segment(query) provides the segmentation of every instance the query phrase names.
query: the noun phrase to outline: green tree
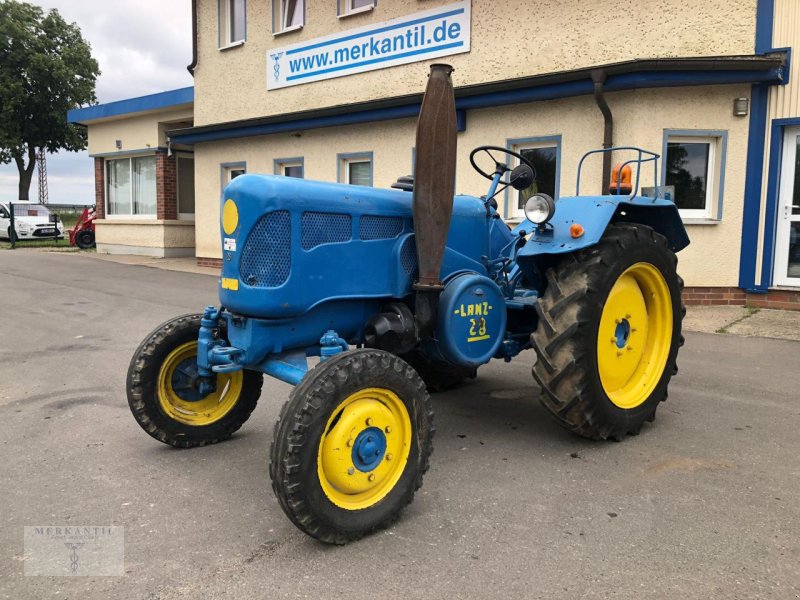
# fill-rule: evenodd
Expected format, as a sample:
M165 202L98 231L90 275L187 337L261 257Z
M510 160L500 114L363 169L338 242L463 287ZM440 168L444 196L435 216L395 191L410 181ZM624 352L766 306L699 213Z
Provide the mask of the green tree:
M90 45L83 39L78 24L66 22L55 9L46 13L39 7L14 0L0 0L0 163L15 162L19 172L19 199L28 200L37 150L53 153L59 150L78 151L86 148L87 140L84 128L67 123L66 114L68 110L80 105L96 103L95 84L99 71L97 62L92 58Z

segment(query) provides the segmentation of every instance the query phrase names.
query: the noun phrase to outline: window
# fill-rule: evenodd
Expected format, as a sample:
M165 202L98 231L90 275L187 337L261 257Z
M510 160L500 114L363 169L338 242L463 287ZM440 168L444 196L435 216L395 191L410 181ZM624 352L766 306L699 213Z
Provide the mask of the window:
M338 0L338 17L344 17L350 15L370 11L376 6L376 0Z
M140 156L106 161L106 214L110 216L131 216L135 215L156 216L156 156Z
M372 163L373 157L371 152L369 153L347 154L342 154L338 155L339 165L339 181L346 184L369 186L373 186L372 175Z
M225 163L221 165L221 186L223 190L233 179L242 175L246 174L246 163L242 162L236 163Z
M525 219L524 206L528 199L536 193L545 193L557 200L559 193L560 147L560 136L547 136L549 137L508 140L507 147L520 154L533 165L535 172L535 179L532 185L526 189L518 191L509 187L509 192L515 200L506 212L508 219ZM517 166L518 162L515 158L511 167Z
M219 46L223 48L243 43L246 38L246 0L219 0Z
M304 8L305 0L273 0L273 33L276 34L291 31L303 27L305 12Z
M722 196L722 172L724 160L726 135L722 131L719 135L693 134L689 132L669 133L665 133L665 146L662 182L665 187L663 193L668 194L675 202L683 218L720 219L720 204Z
M176 155L178 210L179 218L184 218L193 219L195 211L194 161L193 155Z
M298 178L304 178L304 163L303 158L290 158L286 159L276 159L274 162L274 171L276 175L280 175Z

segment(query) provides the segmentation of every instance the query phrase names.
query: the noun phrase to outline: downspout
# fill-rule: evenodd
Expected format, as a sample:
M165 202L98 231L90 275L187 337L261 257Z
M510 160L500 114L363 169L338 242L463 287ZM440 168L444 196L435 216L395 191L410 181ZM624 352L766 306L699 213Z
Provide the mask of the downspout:
M604 85L606 78L606 74L603 69L591 71L591 73L594 89L594 97L597 105L604 117L604 125L603 148L605 149L613 147L613 116L607 103L604 96ZM612 152L603 153L602 182L601 194L605 195L609 193Z
M192 63L186 67L188 71L194 78L194 71L198 61L197 36L197 0L192 0L191 4L192 22Z

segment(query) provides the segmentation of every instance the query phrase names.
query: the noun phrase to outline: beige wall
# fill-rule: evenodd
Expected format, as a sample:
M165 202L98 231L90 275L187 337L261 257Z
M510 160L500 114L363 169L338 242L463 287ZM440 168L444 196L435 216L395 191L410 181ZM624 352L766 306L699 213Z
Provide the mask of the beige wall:
M133 254L163 257L178 256L194 256L195 229L193 221L158 220L152 219L107 219L96 221L96 239L98 253L123 254Z
M753 54L756 0L705 0L698 2L678 0L507 0L501 3L484 0L472 0L471 52L444 58L455 67L454 83L458 86L566 70L638 58ZM271 32L272 0L251 0L247 2L247 40L244 45L222 51L218 49L218 0L198 0L198 42L199 60L195 73L195 125L202 125L422 92L428 63L421 62L271 91L266 90L267 49L288 45L448 4L450 0L383 0L373 11L337 20L334 0L307 0L305 28L274 37Z
M615 117L615 144L636 145L661 153L664 129L712 129L728 131L723 222L713 225L690 225L688 229L693 244L680 254L681 272L689 286L734 286L738 280L738 271L748 119L732 117L732 98L749 95L749 85L731 85L710 87L655 89L609 94L608 100ZM297 135L284 134L200 144L195 147L197 256L220 258L219 221L220 163L244 161L249 173L272 173L274 158L304 156L306 178L333 181L337 179L336 153L370 151L374 152L374 186L387 188L397 177L411 172L411 150L414 144L415 119L406 119L363 125L313 130ZM560 182L562 196L574 194L577 163L583 153L601 146L603 130L602 118L591 97L581 97L561 100L468 111L466 131L458 134L457 192L478 195L485 193L487 182L473 171L468 162L469 150L481 144L505 145L508 138L562 135ZM602 161L598 158L585 165L581 192L585 194L599 192ZM643 185L653 185L650 170L643 172Z
M191 121L193 113L191 105L179 109L156 111L130 116L117 117L88 124L88 150L90 155L112 153L121 151L116 146L116 140L122 140L122 151L153 149L166 146L165 128L162 123L177 121Z

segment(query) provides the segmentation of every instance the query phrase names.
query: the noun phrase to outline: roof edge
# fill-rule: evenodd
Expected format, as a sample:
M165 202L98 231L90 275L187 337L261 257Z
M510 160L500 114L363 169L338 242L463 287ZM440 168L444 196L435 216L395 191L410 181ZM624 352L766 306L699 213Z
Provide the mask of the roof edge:
M68 123L83 124L101 119L147 112L192 104L194 100L194 87L190 86L158 93L69 110L67 114Z
M764 55L747 55L712 57L695 57L660 59L640 59L501 81L455 87L456 107L463 110L482 107L591 94L593 90L590 78L593 71L603 70L607 76L606 90L610 92L651 87L664 87L734 83L784 83L788 74L784 72L788 54L784 52L776 52ZM421 93L310 110L167 131L173 142L185 144L289 131L416 116L422 99Z

